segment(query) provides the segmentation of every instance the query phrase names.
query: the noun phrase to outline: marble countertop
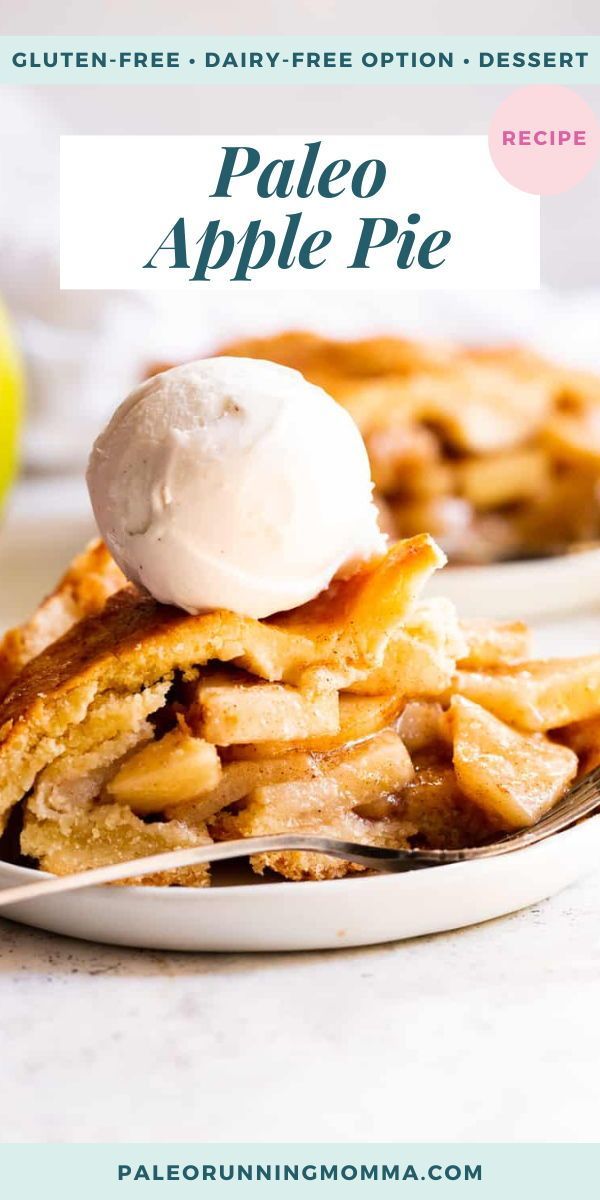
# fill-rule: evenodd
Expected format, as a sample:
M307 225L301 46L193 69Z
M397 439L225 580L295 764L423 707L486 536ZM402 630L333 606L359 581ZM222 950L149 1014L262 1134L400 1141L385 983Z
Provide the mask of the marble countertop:
M462 931L361 950L263 956L162 954L78 943L0 921L0 1047L4 1083L0 1098L1 1128L5 1141L254 1141L349 1140L596 1141L600 1086L597 1067L600 1056L600 873L530 911Z
M600 1086L600 872L529 911L462 931L361 950L277 955L187 955L136 951L71 941L0 920L0 1055L4 1084L0 1094L0 1120L4 1141L170 1141L351 1140L596 1141ZM80 535L87 519L74 491L63 533L34 571L12 578L6 620L12 603L32 603L53 557ZM589 614L543 627L539 632L542 648L569 654L598 644L600 617ZM36 503L31 490L20 492L12 511L25 521ZM13 527L12 518L0 539L0 570Z

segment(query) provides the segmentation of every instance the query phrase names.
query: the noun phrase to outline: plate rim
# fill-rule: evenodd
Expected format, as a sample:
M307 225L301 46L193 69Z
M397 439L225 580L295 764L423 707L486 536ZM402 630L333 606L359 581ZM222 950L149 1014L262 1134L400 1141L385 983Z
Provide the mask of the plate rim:
M578 837L591 824L600 832L600 811L573 825L538 842L506 854L421 868L417 871L401 872L371 872L324 880L291 880L274 878L265 885L258 880L249 883L210 887L139 885L98 885L85 889L87 893L106 897L110 896L149 902L169 895L169 903L186 902L192 897L203 897L203 903L215 902L224 895L235 898L251 894L268 896L284 888L288 892L301 893L327 890L333 885L349 887L366 884L374 881L390 883L405 878L431 880L432 874L464 874L466 869L492 867L503 861L522 859L526 855L530 857L546 848L573 837L576 832ZM33 882L41 877L54 878L51 873L19 865L0 858L0 869L15 874L16 881ZM55 896L57 900L69 896L69 892ZM6 917L10 920L10 910L6 909ZM0 908L0 918L5 915ZM0 893L4 885L0 882Z

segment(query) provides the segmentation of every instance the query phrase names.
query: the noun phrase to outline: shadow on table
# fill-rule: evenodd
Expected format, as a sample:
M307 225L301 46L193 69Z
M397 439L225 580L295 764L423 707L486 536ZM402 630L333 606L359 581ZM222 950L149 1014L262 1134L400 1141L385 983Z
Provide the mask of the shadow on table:
M253 953L198 953L146 950L88 942L61 936L0 919L0 974L18 975L24 973L53 977L110 975L116 977L196 976L201 974L236 975L251 974L264 969L288 968L293 961L322 963L327 960L355 958L363 963L372 955L391 954L416 944L466 937L478 927L398 942L386 943L373 946L316 951Z

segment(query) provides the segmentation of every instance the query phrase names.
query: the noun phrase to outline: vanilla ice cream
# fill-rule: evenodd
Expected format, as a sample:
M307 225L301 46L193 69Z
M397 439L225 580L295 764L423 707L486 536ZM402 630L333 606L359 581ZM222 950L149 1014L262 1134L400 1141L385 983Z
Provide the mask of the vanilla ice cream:
M113 556L127 576L162 601L194 613L222 607L258 618L298 606L321 592L341 569L384 550L385 540L378 527L367 455L360 434L350 416L323 390L307 382L299 372L265 361L225 357L203 360L169 370L148 380L129 395L94 445L88 469L88 486L98 526Z

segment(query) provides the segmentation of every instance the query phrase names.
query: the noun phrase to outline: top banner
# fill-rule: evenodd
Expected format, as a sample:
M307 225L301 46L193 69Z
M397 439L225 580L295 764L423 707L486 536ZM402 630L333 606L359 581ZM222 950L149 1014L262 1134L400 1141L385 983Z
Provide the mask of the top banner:
M240 37L162 36L116 37L0 36L0 84L169 84L173 85L268 84L489 84L561 83L575 86L600 84L600 36L520 37L415 37L365 35L358 37Z

